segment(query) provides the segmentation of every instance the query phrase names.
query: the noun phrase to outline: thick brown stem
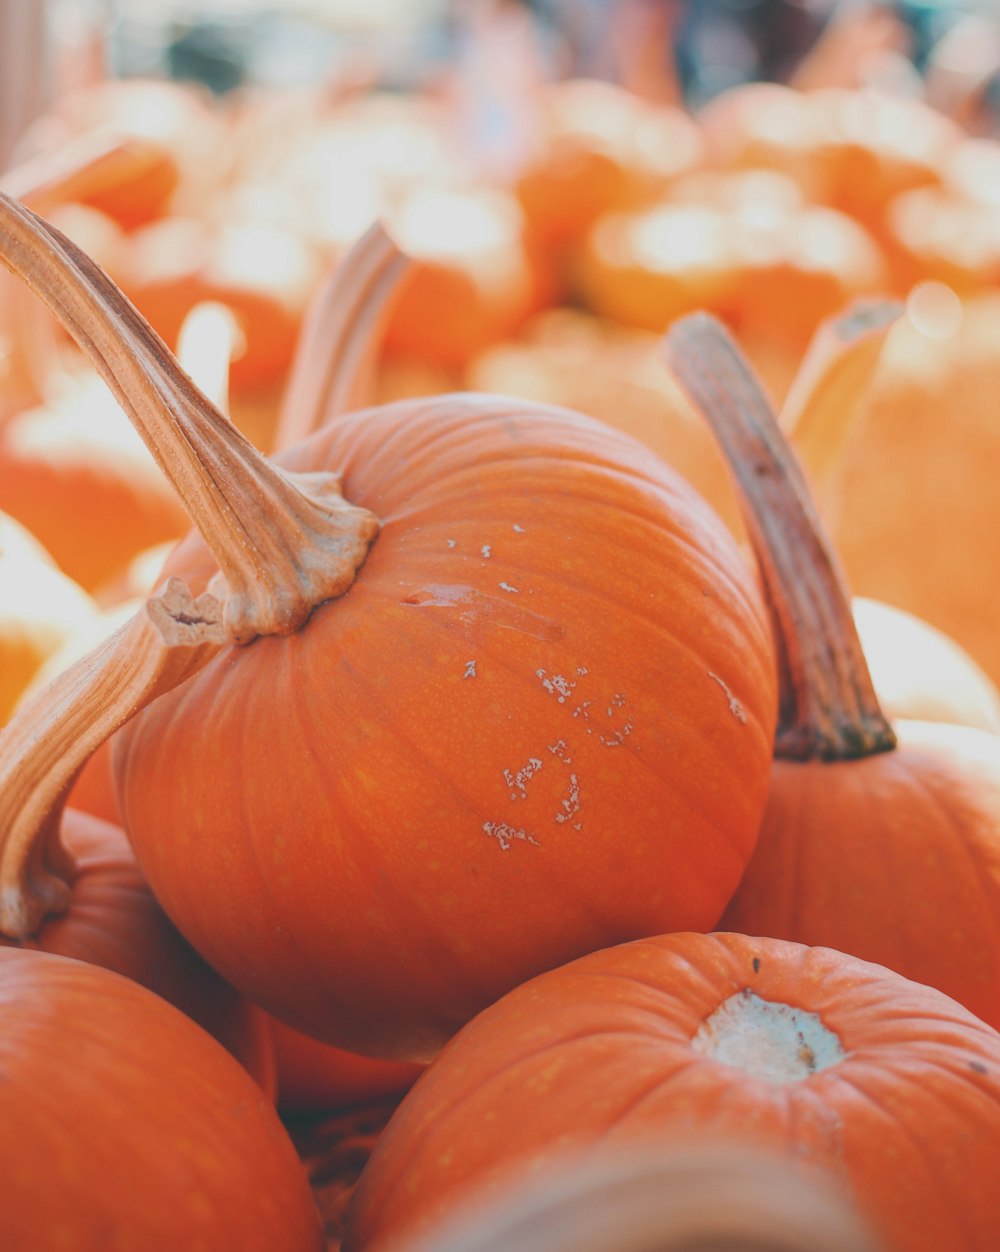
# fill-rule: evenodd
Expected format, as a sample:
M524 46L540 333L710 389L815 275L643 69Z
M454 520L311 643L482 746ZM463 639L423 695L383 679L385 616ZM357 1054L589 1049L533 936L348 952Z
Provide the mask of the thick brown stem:
M66 796L81 767L106 739L140 710L199 670L227 643L220 604L210 593L193 600L182 581L172 578L159 596L151 598L130 621L26 703L0 733L0 932L14 939L32 935L46 915L66 909L74 867L59 842L58 831Z
M699 313L675 323L664 340L664 354L677 379L710 424L737 481L749 533L767 590L781 674L781 705L775 754L788 759L850 759L892 749L896 739L878 704L851 613L850 598L837 561L824 536L803 475L780 430L769 403L728 333L713 318Z
M277 448L285 448L302 440L334 418L367 403L382 328L409 261L378 222L357 241L336 266L312 304L301 333L281 411L276 438Z
M379 527L372 514L344 502L336 474L313 474L296 479L268 462L185 376L161 340L105 274L69 240L22 205L0 195L0 261L43 299L93 362L176 489L218 563L229 588L223 611L226 628L235 642L245 643L262 634L286 634L301 626L318 603L346 592Z
M888 334L904 310L902 305L895 301L877 299L858 301L843 314L825 320L816 331L781 410L781 426L792 442L818 505L822 505L827 486L880 361Z

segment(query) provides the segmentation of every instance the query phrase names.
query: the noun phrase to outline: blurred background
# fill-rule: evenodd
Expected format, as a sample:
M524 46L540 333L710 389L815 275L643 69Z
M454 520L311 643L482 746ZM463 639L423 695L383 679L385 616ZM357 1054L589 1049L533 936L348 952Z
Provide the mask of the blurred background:
M372 344L377 358L369 397L378 402L459 389L494 391L565 405L622 428L674 463L738 527L717 458L656 357L658 338L673 319L697 308L711 311L734 332L777 406L785 400L816 328L864 299L891 298L904 310L856 424L835 436L842 452L813 483L855 589L919 613L957 638L1000 678L1000 589L956 560L949 532L962 525L974 545L1000 527L985 520L1000 462L994 405L1000 368L1000 1L864 0L312 0L0 0L0 183L26 196L109 272L173 349L190 314L207 301L225 306L237 327L225 365L232 417L259 446L271 451L305 313L346 251L379 219L413 261ZM7 285L0 289L0 470L12 456L14 422L67 392L67 345L36 334L39 317ZM33 524L22 451L0 482L0 508ZM110 555L100 570L69 568L90 591L111 575ZM908 446L927 448L919 467L900 470ZM65 175L91 158L88 178ZM91 160L103 143L113 158Z

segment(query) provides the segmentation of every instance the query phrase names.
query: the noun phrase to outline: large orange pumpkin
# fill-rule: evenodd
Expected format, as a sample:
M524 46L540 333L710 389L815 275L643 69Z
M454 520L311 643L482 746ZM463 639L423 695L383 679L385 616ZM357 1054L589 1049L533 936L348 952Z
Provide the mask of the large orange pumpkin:
M403 1101L377 1145L356 1191L344 1244L345 1252L394 1246L427 1232L476 1188L481 1194L516 1166L526 1178L573 1148L584 1154L638 1143L657 1132L682 1136L731 1135L831 1170L892 1252L992 1252L1000 1238L1000 1196L994 1182L1000 1162L1000 1034L936 991L835 951L733 934L680 934L639 941L587 956L529 981L486 1010L457 1035Z
M225 569L224 628L245 647L226 648L197 675L147 708L118 740L115 767L124 820L144 871L169 915L211 964L277 1015L349 1049L423 1059L478 1009L529 975L586 950L669 926L710 926L743 871L762 811L774 716L774 663L755 584L727 532L685 483L636 444L574 413L474 395L398 404L345 417L282 457L283 471L258 456L177 370L166 351L96 268L25 209L3 203L6 263L17 253L37 288L88 334L136 421L156 446ZM217 571L216 558L197 540L171 562L197 593Z

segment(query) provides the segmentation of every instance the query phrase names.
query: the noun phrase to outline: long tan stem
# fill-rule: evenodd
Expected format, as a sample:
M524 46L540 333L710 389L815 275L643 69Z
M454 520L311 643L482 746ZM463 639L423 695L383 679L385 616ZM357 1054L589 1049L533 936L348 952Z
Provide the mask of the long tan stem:
M343 413L367 403L381 332L409 260L378 222L361 237L335 267L311 306L302 330L282 406L276 438L278 448L291 446Z
M0 195L0 260L45 301L93 362L176 489L218 563L229 589L224 608L225 627L235 642L246 643L261 634L288 634L302 625L317 604L347 591L379 527L374 516L343 501L336 474L314 474L298 479L270 464L187 378L160 339L100 268L60 233L22 205Z
M815 333L782 407L780 418L782 428L792 442L817 502L821 504L828 482L881 359L888 334L904 310L900 302L876 299L856 302L844 313L823 321Z
M788 759L849 759L890 749L896 744L893 733L877 702L851 612L849 595L839 565L823 534L803 476L761 388L727 332L713 318L700 313L675 323L664 340L664 355L679 382L712 427L738 485L746 523L768 593L781 675L781 705L775 754Z
M218 600L208 593L194 600L181 580L171 579L161 594L150 599L130 621L26 703L0 733L0 932L14 939L31 935L47 914L64 910L69 902L73 865L59 842L58 828L66 796L81 767L106 739L145 706L198 671L228 642Z

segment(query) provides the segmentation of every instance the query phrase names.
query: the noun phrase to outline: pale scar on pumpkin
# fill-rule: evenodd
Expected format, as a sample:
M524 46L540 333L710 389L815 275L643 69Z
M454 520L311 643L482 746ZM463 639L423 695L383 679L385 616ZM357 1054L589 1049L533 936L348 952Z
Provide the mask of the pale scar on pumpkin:
M826 1026L818 1014L785 1003L769 1001L747 988L726 998L702 1023L691 1042L694 1050L720 1063L739 1069L765 1081L782 1084L802 1081L844 1059L846 1053L838 1035Z
M746 710L723 679L713 672L708 670L708 677L718 684L727 698L729 710L738 721L745 725L748 721Z
M557 642L565 638L565 628L554 620L520 606L511 604L507 598L489 595L467 584L431 584L407 595L402 601L404 605L422 608L443 608L456 611L459 622L466 626L484 626L515 631L538 639L544 642Z

